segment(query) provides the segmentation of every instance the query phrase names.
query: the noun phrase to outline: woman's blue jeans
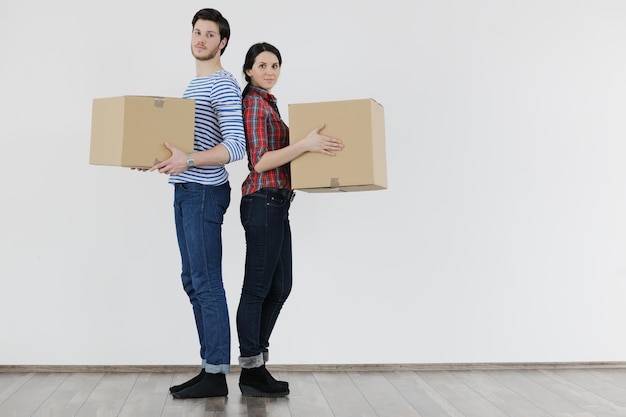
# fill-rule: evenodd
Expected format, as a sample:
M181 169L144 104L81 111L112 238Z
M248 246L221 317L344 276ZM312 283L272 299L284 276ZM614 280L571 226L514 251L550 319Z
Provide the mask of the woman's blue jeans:
M269 339L280 312L292 288L292 246L290 225L288 215L292 197L263 189L255 193L242 197L240 208L241 221L245 231L246 247L245 273L241 297L237 313L237 325L241 356L240 363L245 367L255 367L263 364L263 357L268 353ZM253 362L241 362L253 358Z
M200 353L204 370L211 373L228 373L230 369L230 328L227 304L222 278L222 248L221 229L224 215L230 203L230 187L228 182L219 186L211 186L194 183L176 183L174 203L176 230L182 262L182 283L192 305L200 344Z

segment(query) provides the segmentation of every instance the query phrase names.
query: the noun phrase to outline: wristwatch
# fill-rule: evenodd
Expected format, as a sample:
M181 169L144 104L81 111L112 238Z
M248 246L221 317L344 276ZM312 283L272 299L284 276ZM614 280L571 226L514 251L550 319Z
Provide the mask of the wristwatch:
M191 168L195 166L195 163L192 154L190 153L191 154L187 154L187 164L188 168Z

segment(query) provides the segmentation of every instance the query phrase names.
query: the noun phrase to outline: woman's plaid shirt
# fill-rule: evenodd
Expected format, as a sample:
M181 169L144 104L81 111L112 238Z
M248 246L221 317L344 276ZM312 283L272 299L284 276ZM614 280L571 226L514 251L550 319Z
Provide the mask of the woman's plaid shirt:
M262 188L267 187L290 189L290 165L288 164L261 173L255 172L254 167L266 152L283 148L289 145L289 129L282 119L278 110L276 98L265 90L251 85L249 91L243 99L243 114L249 173L242 186L242 195L247 195L255 192Z

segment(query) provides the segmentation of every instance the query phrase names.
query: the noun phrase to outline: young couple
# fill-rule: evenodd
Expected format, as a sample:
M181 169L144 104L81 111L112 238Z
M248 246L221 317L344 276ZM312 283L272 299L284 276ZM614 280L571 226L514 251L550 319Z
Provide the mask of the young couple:
M243 68L247 84L242 94L234 76L222 67L220 58L229 42L230 29L227 21L216 9L201 9L192 18L191 50L196 62L196 78L192 79L183 96L196 102L194 153L188 154L166 143L172 156L149 170L171 175L169 182L174 185L174 205L176 230L182 262L182 283L192 305L199 339L202 370L191 380L169 388L174 398L200 398L226 396L228 392L225 374L230 372L230 324L221 268L222 254L221 227L224 215L230 203L230 187L225 164L248 157L249 173L242 186L240 213L246 239L246 254L244 280L236 320L240 350L240 390L244 396L278 397L289 395L289 383L275 380L265 367L268 356L269 339L280 311L291 290L292 282L291 233L288 214L293 195L290 183L289 162L306 152L315 152L331 156L343 148L342 141L319 134L324 125L313 130L303 139L289 146L289 129L280 117L275 98L271 92L279 77L282 61L280 52L271 44L259 43L252 46L245 57Z

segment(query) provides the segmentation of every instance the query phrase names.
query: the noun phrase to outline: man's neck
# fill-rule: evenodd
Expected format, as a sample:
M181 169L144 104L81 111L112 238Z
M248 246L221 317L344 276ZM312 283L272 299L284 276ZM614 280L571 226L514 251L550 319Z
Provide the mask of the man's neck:
M210 75L218 71L223 70L219 57L217 57L214 59L202 61L200 60L196 60L196 77L205 77Z

